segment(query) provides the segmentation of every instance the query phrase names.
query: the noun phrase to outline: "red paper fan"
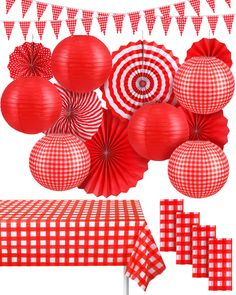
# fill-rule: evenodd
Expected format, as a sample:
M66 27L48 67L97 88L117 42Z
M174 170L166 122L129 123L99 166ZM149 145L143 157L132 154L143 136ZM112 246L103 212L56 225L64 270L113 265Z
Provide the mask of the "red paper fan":
M10 56L8 67L10 74L11 78L16 79L20 77L24 77L39 76L45 78L49 80L53 77L51 67L51 50L38 43L30 42L25 42L23 45L16 47L14 51Z
M91 169L87 178L80 188L84 188L87 193L92 193L98 196L102 195L106 197L113 195L116 196L122 192L127 192L130 188L135 186L139 180L143 178L143 174L148 168L148 160L141 157L133 150L128 141L128 133L127 129L128 121L124 122L114 117L110 111L104 110L102 126L101 124L97 134L90 140L85 143L90 153L91 159Z
M49 134L71 134L78 137L82 140L85 141L92 138L92 137L98 130L102 122L102 118L103 114L101 102L95 92L82 93L78 93L64 89L64 88L58 85L55 85L60 93L62 100L62 110L61 114L59 118L53 126L44 133Z
M216 113L211 114L207 115L202 115L193 113L183 108L182 107L186 116L189 126L190 131L190 135L189 140L199 140L210 141L214 143L223 149L224 145L228 142L228 137L229 129L227 125L228 120L225 118L222 110Z
M220 42L216 39L215 38L211 39L204 38L199 41L194 43L193 43L191 48L187 51L187 55L186 60L190 59L190 58L198 56L215 57L221 60L230 67L232 66L232 62L231 53L225 44Z

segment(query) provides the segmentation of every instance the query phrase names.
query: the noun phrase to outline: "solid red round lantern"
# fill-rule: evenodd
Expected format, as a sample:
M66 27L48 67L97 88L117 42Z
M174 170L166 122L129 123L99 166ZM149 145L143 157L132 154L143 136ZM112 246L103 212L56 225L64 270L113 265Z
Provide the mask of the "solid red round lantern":
M66 88L73 91L83 93L92 91L104 84L110 73L112 65L112 59L109 51L105 44L95 37L84 35L77 35L64 38L55 48L52 55L52 68L54 76L59 83Z
M76 137L72 135L46 135L36 143L31 152L29 160L29 164L31 172L36 181L43 186L49 189L57 191L65 191L77 187L84 181L88 174L90 169L90 155L88 150L84 143Z
M53 125L60 115L62 104L62 100L57 90L54 85L45 79L40 77L29 77L25 78L19 78L10 83L3 92L1 100L1 110L4 118L11 127L21 132L29 134L35 134L46 130Z
M138 109L130 119L128 132L129 140L131 145L137 153L145 158L152 160L157 160L159 161L168 159L175 148L188 139L189 135L189 128L184 114L182 110L169 104L150 104Z
M203 114L207 114L214 113L221 110L230 100L233 96L235 84L233 75L229 67L222 61L214 57L193 57L185 62L179 69L174 78L174 82L173 86L178 102L185 108L194 113Z
M227 180L229 173L229 166L227 158L221 148L209 141L187 141L177 148L173 153L169 161L168 170L169 178L172 184L180 193L193 198L201 198L208 197L218 192L223 187Z

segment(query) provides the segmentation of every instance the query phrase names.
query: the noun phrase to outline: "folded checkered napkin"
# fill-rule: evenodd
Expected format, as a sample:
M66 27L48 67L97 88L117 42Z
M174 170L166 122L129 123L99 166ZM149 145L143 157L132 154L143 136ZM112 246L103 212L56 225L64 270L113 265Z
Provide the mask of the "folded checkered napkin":
M212 291L216 291L220 290L225 291L232 291L232 239L215 239L209 239L208 257L209 263L209 280L208 289Z
M184 203L183 200L173 199L164 199L160 201L160 250L163 251L176 251L176 213L178 212L182 212L184 207Z
M216 226L204 225L194 225L192 228L192 276L195 277L208 277L208 249L209 239L211 238L215 238L216 236Z
M200 213L191 212L185 213L187 212L177 212L176 215L176 263L179 264L192 264L192 226L195 225L199 225L200 221Z

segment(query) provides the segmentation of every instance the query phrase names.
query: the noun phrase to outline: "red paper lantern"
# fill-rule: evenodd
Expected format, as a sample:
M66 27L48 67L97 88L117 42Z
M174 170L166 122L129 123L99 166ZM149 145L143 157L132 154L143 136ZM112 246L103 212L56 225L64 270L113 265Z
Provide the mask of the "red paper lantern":
M29 134L35 134L46 130L53 125L60 115L62 104L61 98L56 88L50 82L43 78L39 77L29 77L25 78L19 78L10 83L3 92L1 102L1 110L4 118L11 127L21 132Z
M175 76L173 85L176 96L180 104L191 112L201 114L207 114L214 113L220 110L229 102L233 95L235 84L233 75L229 67L222 61L214 57L193 57L185 62L179 69Z
M152 160L157 160L159 161L168 159L175 148L188 139L189 135L189 128L184 114L182 110L169 104L151 104L143 107L136 111L129 122L129 129L128 133L129 139L131 145L137 153L145 158Z
M69 190L78 186L83 182L89 173L90 165L90 156L87 148L83 142L73 135L46 135L36 143L31 152L29 162L30 169L33 176L38 183L47 188L52 190L59 191Z
M54 50L52 56L52 68L54 76L59 83L66 88L73 91L82 93L91 91L101 86L105 82L109 75L112 64L112 59L108 48L98 39L92 36L80 35L82 36L71 36L66 38L59 43Z
M223 187L227 180L229 173L229 166L227 158L221 148L209 141L187 141L177 148L173 153L169 161L168 170L169 178L172 184L180 193L193 198L202 198L210 196L218 192Z

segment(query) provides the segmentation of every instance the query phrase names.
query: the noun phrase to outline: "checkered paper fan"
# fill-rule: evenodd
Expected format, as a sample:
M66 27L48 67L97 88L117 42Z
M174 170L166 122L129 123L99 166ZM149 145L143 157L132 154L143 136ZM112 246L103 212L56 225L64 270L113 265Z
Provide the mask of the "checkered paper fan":
M145 104L157 102L167 102L175 105L177 102L172 90L172 85L174 76L179 66L178 58L173 55L171 51L166 49L163 45L158 45L154 42L139 41L135 43L132 42L127 45L122 47L112 55L113 59L112 61L113 65L111 73L108 79L102 88L103 96L104 100L107 102L107 106L115 115L123 119L129 119L136 110Z
M87 193L92 193L98 196L103 196L108 197L112 195L116 196L123 192L127 192L130 188L135 186L139 180L143 178L143 174L148 168L148 161L137 154L132 148L128 140L128 129L127 131L128 122L119 120L120 119L114 117L110 111L104 109L103 121L98 131L91 140L86 141L86 145L91 155L91 169L88 176L80 188L84 188Z
M97 131L102 122L102 118L103 114L101 102L97 96L96 92L82 93L77 93L66 89L58 85L55 85L59 92L62 99L62 108L61 115L53 126L44 133L49 134L71 134L78 137L83 141L90 140Z

